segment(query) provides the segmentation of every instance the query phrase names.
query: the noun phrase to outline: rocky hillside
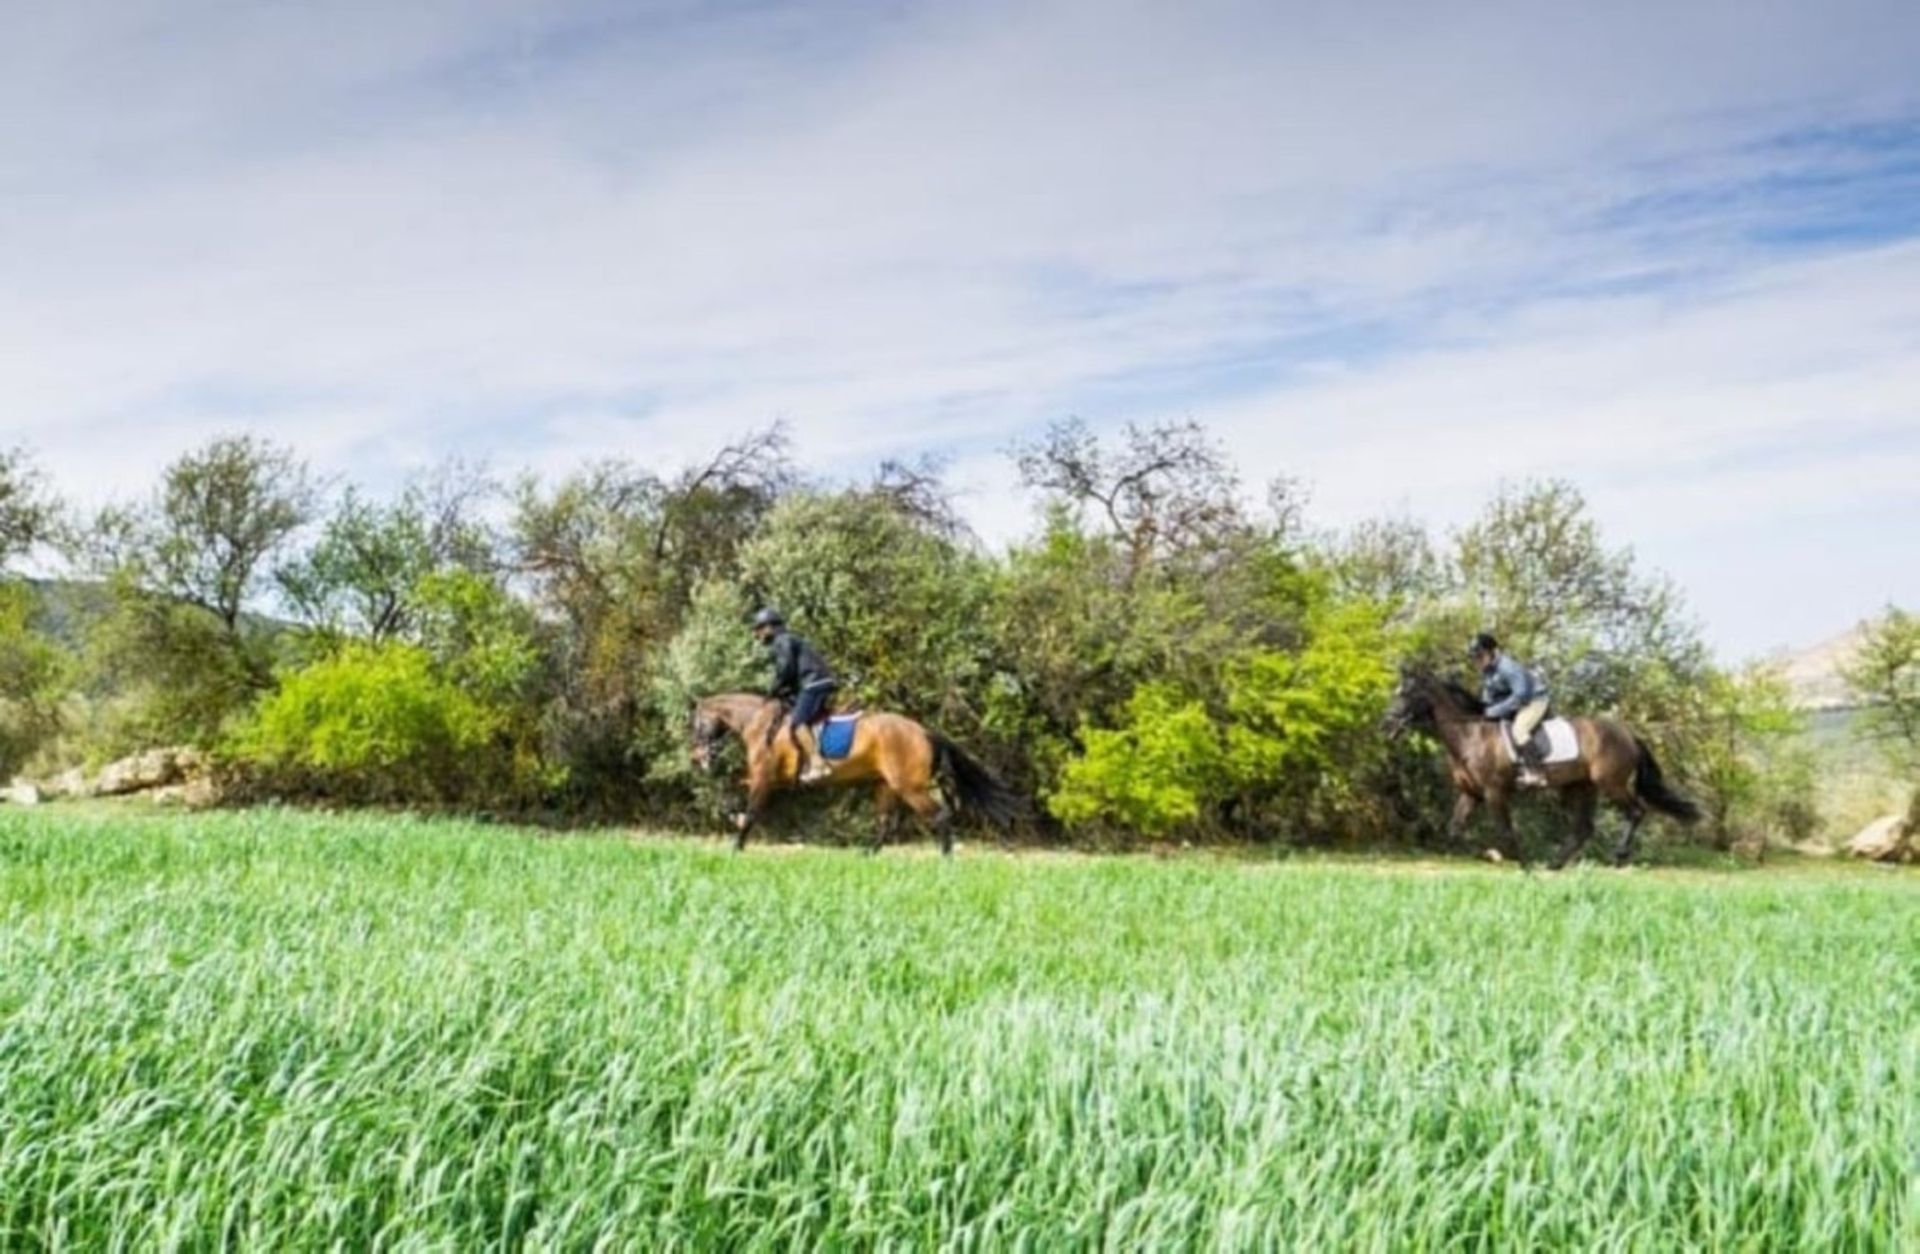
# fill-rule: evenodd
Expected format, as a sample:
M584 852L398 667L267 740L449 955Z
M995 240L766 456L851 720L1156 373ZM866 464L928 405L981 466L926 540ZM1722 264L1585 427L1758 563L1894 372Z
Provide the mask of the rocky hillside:
M1857 655L1864 631L1864 624L1806 649L1784 652L1769 660L1789 683L1798 705L1807 710L1836 710L1848 707L1852 703L1840 671Z

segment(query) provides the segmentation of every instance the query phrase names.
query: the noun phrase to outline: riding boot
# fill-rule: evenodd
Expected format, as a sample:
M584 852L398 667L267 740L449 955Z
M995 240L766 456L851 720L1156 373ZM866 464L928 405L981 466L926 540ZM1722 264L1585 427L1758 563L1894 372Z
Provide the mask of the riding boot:
M795 745L799 755L799 765L798 782L802 784L814 783L825 779L832 773L832 766L819 751L817 734L811 729L796 728L794 734Z

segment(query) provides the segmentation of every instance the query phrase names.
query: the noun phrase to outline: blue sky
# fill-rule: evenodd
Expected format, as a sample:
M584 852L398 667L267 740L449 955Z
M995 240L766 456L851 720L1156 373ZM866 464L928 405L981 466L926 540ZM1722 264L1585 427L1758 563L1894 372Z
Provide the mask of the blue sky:
M1307 481L1323 526L1390 512L1455 526L1501 483L1557 474L1582 486L1609 533L1679 580L1714 643L1730 657L1823 638L1888 602L1920 597L1920 6L1883 0L1656 4L900 3L87 3L8 7L0 53L0 443L29 445L69 491L92 500L141 489L164 458L216 432L247 429L294 444L328 471L383 484L452 453L552 473L603 455L668 465L778 418L816 471L849 475L883 457L944 450L981 532L998 541L1024 525L1003 449L1052 420L1202 419L1231 449L1251 490L1277 474Z

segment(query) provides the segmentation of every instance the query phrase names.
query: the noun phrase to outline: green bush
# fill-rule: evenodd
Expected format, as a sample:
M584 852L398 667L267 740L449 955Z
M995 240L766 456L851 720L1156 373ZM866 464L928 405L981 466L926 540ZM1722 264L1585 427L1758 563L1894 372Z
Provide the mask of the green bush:
M62 701L69 678L70 660L64 650L36 629L36 599L29 585L0 581L0 783L11 778L29 764L62 730Z
M1161 682L1137 687L1115 729L1083 728L1084 753L1068 763L1048 805L1054 816L1072 825L1116 824L1161 836L1188 825L1225 824L1260 835L1326 833L1369 813L1365 770L1386 751L1376 725L1394 682L1393 649L1379 610L1363 603L1318 608L1306 619L1306 638L1299 649L1246 651L1222 666L1222 710L1210 711L1206 702Z
M366 800L466 800L485 792L501 763L496 738L503 729L503 716L438 672L429 653L415 645L353 644L288 676L277 691L263 701L233 743L239 758L275 776L327 795Z

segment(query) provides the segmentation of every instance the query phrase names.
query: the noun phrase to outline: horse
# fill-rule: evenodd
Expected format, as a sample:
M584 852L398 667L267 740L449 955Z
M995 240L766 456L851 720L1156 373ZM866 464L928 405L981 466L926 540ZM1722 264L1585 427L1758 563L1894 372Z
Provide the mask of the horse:
M833 762L822 784L844 786L872 783L879 821L867 852L875 854L894 832L902 803L938 835L943 856L953 854L952 811L934 793L935 782L958 809L1003 826L1015 821L1026 809L1017 794L949 739L900 714L864 712L856 723L849 755ZM691 736L695 766L710 773L717 769L717 743L730 733L746 746L746 809L735 816L734 850L744 850L748 835L777 789L796 786L801 759L790 735L784 734L789 710L781 701L750 692L710 696L697 703L692 714Z
M1505 854L1526 866L1526 858L1512 827L1510 804L1518 785L1518 767L1505 743L1507 733L1502 725L1485 717L1485 705L1464 687L1423 670L1402 668L1400 685L1383 721L1383 729L1394 738L1414 728L1435 735L1445 747L1457 796L1449 825L1449 837L1459 844L1477 807L1483 804L1492 816ZM1699 807L1667 784L1653 753L1645 741L1616 719L1570 718L1579 747L1576 759L1539 768L1570 811L1573 829L1548 865L1558 871L1582 851L1594 834L1596 804L1603 796L1627 817L1627 830L1611 856L1615 866L1626 866L1634 856L1639 829L1652 810L1688 825L1700 819Z

